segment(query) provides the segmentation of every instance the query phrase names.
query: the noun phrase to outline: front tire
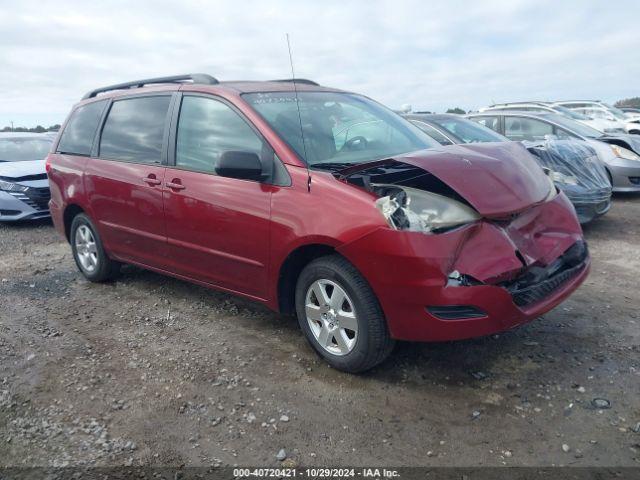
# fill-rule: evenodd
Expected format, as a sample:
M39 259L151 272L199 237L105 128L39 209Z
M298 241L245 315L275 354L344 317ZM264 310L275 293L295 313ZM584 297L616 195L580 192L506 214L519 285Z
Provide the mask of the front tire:
M98 283L114 279L118 274L120 270L120 264L110 259L104 249L100 238L95 227L89 218L84 214L78 214L73 219L70 230L70 241L75 262L81 272L89 281Z
M334 368L351 373L363 372L384 361L393 349L394 343L389 334L383 312L375 295L366 280L350 262L338 255L331 255L316 259L305 267L298 278L296 289L296 309L299 325L313 348Z

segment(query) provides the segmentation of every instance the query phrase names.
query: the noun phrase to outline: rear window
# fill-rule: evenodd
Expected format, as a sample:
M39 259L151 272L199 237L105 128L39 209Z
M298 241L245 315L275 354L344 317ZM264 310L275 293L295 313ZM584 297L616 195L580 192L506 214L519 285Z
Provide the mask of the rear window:
M57 150L60 153L83 155L87 156L91 154L91 150L96 131L103 111L107 101L99 101L78 107L72 114L62 134Z
M170 95L133 98L115 101L112 105L103 129L100 144L100 157L111 159L150 164L161 163L162 142L164 133L166 117L171 99Z

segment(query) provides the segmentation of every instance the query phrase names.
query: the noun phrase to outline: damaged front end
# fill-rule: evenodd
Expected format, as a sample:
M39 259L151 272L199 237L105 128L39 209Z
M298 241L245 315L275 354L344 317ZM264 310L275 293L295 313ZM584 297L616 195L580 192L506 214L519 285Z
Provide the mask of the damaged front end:
M588 271L589 257L576 216L564 195L558 195L537 166L537 187L527 189L528 206L511 211L480 195L480 190L466 191L459 188L462 182L475 180L470 177L437 176L415 159L397 158L336 172L339 179L368 190L377 197L376 205L391 228L378 230L338 248L367 278L379 299L394 337L407 340L436 341L466 338L499 332L531 320L557 305L583 281ZM476 177L476 181L485 181L485 197L504 196L505 192L492 191L491 180ZM503 179L506 174L497 167L493 178ZM433 169L444 173L441 164ZM455 191L449 183L457 183Z
M612 188L605 168L594 149L583 141L550 139L540 142L527 143L527 149L535 156L559 189L564 192L574 206L581 224L587 223L604 214L609 210Z
M547 266L534 265L526 269L517 277L513 280L499 284L505 288L511 295L515 304L519 307L526 307L542 300L563 284L576 276L585 268L588 255L588 249L586 243L582 241L577 241L563 254Z

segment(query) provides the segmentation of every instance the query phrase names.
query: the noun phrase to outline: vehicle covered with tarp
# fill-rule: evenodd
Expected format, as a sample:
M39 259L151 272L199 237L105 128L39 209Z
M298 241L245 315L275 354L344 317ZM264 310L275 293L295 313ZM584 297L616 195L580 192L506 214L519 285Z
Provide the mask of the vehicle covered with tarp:
M564 192L574 206L580 223L585 224L604 214L609 210L612 190L611 184L604 166L594 149L585 142L573 140L548 139L538 142L523 142L530 153L532 153L553 181L557 188Z

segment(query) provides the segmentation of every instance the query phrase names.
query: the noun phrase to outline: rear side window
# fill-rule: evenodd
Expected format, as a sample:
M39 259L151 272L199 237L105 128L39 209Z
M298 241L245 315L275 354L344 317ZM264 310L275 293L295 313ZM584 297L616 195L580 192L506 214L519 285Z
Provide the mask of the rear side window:
M226 151L237 151L252 152L260 155L263 147L263 142L247 123L232 109L222 102L208 98L196 96L184 96L181 107L177 131L176 154L176 166L186 169L208 173L214 173L217 162L222 154Z
M499 118L492 116L487 116L483 117L474 117L470 119L480 124L497 132L499 132Z
M159 96L139 97L115 101L110 110L102 132L99 151L100 157L139 163L152 164L161 163L162 144L165 127L165 121L172 96Z
M505 117L505 136L512 140L519 141L523 140L532 141L544 140L546 135L553 135L553 125L537 120L528 118L514 117Z
M57 148L58 153L62 153L89 156L90 155L95 135L106 101L99 101L78 107L72 114L63 132Z

